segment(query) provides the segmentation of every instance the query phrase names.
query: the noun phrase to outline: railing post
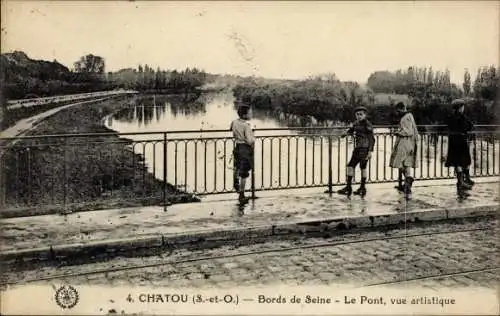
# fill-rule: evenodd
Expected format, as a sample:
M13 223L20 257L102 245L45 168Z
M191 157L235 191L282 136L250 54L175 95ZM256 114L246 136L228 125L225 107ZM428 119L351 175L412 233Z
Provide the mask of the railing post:
M63 213L67 213L66 205L67 203L67 191L68 187L67 170L67 139L68 138L64 137L64 146L63 144L64 158L63 173L64 179L63 198Z
M332 173L332 136L330 135L328 135L328 193L332 193L333 171Z
M2 148L2 152L0 154L0 191L1 189L0 195L1 193L0 202L0 209L4 209L4 206L6 206L6 196L7 190L5 176L6 178L6 165L7 159L4 160L4 155L6 148Z
M33 199L32 184L32 176L31 159L32 151L30 147L29 146L26 148L27 156L27 179L26 179L28 183L28 195L27 197L28 205L31 205Z
M163 147L163 189L162 187L163 195L163 209L165 213L167 210L167 191L166 193L167 187L167 138L167 134L168 133L164 132Z
M474 176L477 176L477 151L476 136L474 133L473 138L473 156L472 161L474 169Z
M491 163L492 171L492 175L495 175L495 162L496 153L495 155L496 143L496 134L492 132L489 137L490 141L492 144L492 153L491 151L492 156Z
M252 199L254 199L256 198L255 193L255 156L255 147L256 142L255 141L253 146L254 146L252 154L252 160L251 179L251 193ZM252 129L252 133L255 133L255 129ZM264 148L260 149L263 150L263 149Z
M489 149L490 135L486 133L485 132L486 138L485 136L486 148L486 176L489 176L490 174L490 170L489 165L490 167L489 160Z

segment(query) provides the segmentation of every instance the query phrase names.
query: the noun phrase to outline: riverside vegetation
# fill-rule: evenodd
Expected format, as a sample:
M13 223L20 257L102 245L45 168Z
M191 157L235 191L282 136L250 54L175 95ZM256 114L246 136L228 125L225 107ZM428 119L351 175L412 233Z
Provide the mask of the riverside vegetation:
M351 121L355 107L361 105L367 106L370 119L374 124L381 125L393 124L396 118L393 114L394 104L399 101L410 103L412 112L418 124L423 125L443 124L451 110L451 102L454 98L463 97L468 100L467 113L476 124L496 124L500 118L500 108L498 100L500 87L500 68L490 67L481 67L473 84L469 72L465 71L463 89L451 83L449 71L434 73L432 69L413 67L395 72L377 71L369 76L366 87L356 82L342 82L333 73L314 77L299 81L268 82L256 79L249 79L236 85L233 89L235 97L240 101L258 108L289 114L312 116L318 122L332 121L336 124Z
M29 133L29 136L61 134L107 133L107 135L95 136L88 138L86 136L22 139L6 150L2 157L4 193L4 208L3 216L9 216L9 209L18 215L20 210L30 209L23 214L43 214L63 210L83 210L146 205L161 205L163 201L163 182L155 178L146 168L143 157L132 150L131 141L120 137L116 132L104 126L102 118L134 105L133 102L141 102L141 97L130 97L123 96L113 99L64 109L44 120ZM195 202L200 200L193 195L184 193L166 182L166 195L169 203Z

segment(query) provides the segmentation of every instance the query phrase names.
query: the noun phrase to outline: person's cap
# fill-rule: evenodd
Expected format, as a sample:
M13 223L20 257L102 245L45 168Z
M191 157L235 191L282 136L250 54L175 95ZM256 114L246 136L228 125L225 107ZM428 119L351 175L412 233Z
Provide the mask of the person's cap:
M236 99L235 101L234 99L234 104L236 107L247 106L242 100Z
M240 113L245 114L249 112L250 106L246 104L238 104L237 107L237 112Z
M362 111L366 113L367 111L366 107L362 106L359 106L355 108L355 113L358 112Z
M396 105L396 109L400 110L404 110L406 109L406 105L402 102L398 102Z
M456 109L460 108L460 107L465 105L465 101L462 99L456 99L454 100L453 100L451 104L452 104L453 108Z

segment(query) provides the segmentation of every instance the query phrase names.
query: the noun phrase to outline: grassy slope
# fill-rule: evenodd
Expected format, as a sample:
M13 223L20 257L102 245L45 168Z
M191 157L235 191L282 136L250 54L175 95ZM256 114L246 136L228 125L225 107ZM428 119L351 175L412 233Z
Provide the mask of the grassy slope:
M60 209L86 210L113 207L163 204L163 183L148 173L141 156L133 153L129 146L130 142L115 135L87 138L83 137L27 139L16 144L3 158L2 165L6 166L5 200L7 205L4 209L25 208L35 209L42 213ZM102 118L128 106L128 99L124 97L88 105L77 106L62 110L43 121L31 131L30 135L64 134L69 133L115 133L103 125ZM181 192L166 183L167 198L171 203L197 201L193 196Z

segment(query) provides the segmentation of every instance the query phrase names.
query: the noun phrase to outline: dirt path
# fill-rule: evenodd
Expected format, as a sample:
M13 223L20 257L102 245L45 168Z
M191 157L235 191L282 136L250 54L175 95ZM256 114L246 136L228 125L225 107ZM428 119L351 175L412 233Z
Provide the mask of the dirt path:
M62 110L73 106L78 105L95 102L102 101L110 97L101 98L73 103L58 107L52 109L38 114L28 118L20 120L14 125L1 132L0 133L0 138L5 138L21 136L25 134L31 130L39 123L43 120L49 117Z

